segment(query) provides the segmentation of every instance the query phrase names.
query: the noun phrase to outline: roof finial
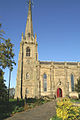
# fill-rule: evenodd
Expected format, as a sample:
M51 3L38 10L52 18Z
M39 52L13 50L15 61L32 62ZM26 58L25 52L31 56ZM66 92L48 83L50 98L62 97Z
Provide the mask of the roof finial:
M23 40L23 31L22 33L22 42Z

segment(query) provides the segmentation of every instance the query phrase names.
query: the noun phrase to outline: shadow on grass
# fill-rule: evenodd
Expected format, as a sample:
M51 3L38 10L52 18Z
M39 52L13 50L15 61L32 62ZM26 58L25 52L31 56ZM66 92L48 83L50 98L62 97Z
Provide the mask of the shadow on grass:
M49 120L61 120L63 119L56 117L58 116L55 116Z
M0 120L2 120L6 118L11 116L11 114L13 114L17 112L20 112L24 110L25 100L18 100L18 102L16 99L12 99L8 102L0 102ZM30 104L34 105L34 106L43 104L47 102L48 101L43 100L43 99L29 98L27 100L26 98L26 102L28 105L32 105Z
M2 119L9 117L12 113L14 111L18 109L19 108L23 107L24 105L24 100L20 100L18 103L17 100L13 100L15 101L5 102L0 102L0 120L4 120Z

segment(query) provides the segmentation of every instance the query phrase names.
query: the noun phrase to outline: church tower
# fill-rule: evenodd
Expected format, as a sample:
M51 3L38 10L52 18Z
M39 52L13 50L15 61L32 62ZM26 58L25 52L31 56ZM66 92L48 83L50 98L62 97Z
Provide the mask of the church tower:
M35 33L35 38L33 32L32 16L32 10L31 6L32 8L31 0L29 0L29 4L28 13L26 25L25 34L24 36L22 32L22 40L20 44L20 48L18 62L17 78L16 80L17 84L16 82L15 98L25 98L26 95L29 98L33 98L37 96L38 96L38 87L37 72L38 57L37 46L37 40L36 42L37 37Z

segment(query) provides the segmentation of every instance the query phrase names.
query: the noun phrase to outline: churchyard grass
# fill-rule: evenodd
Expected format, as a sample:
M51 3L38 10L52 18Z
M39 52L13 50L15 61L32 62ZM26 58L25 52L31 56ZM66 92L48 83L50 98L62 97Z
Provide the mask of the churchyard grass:
M71 99L70 98L71 102L80 103L80 99Z
M49 120L62 120L62 119L57 117L57 115L54 116L54 117Z

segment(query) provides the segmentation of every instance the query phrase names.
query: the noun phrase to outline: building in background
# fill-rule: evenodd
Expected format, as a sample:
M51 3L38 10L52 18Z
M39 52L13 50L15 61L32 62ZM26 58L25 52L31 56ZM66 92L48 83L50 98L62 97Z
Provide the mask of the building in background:
M15 92L15 88L10 88L9 92L9 96L10 98L14 98Z
M80 63L78 62L57 62L39 61L38 59L38 55L37 46L38 48L37 39L37 35L34 36L33 31L32 17L31 0L29 0L29 7L27 20L25 32L25 34L24 36L22 32L22 40L20 44L20 48L18 62L18 67L17 74L16 85L15 98L25 98L26 95L28 98L32 98L44 96L55 97L53 96L59 97L72 96L76 96L77 94L75 91L75 83L77 83L77 80L80 76Z

